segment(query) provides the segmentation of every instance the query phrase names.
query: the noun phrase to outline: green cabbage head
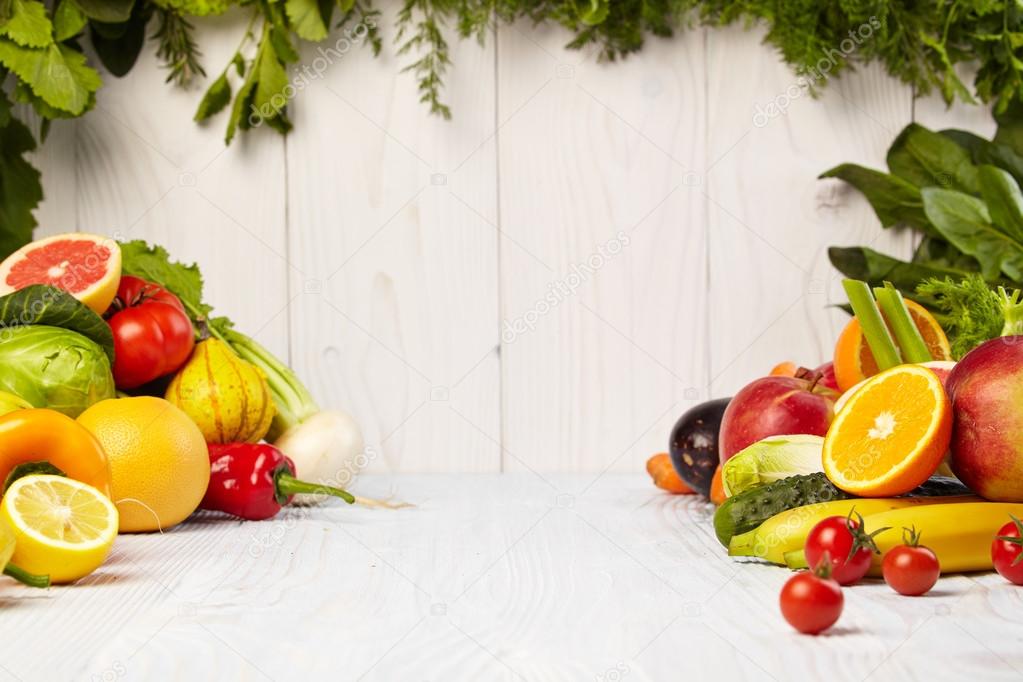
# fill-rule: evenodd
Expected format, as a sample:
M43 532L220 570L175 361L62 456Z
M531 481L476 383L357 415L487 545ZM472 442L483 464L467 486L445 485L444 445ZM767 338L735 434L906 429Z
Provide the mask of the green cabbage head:
M50 408L74 418L94 403L115 397L115 387L109 360L101 346L79 333L63 328L41 325L0 328L0 390L15 394L38 408Z

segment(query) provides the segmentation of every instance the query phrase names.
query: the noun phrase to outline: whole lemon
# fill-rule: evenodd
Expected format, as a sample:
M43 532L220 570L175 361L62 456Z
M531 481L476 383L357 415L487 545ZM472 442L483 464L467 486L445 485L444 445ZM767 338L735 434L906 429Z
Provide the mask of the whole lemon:
M133 397L102 401L85 410L77 420L95 435L108 455L112 475L111 498L116 505L120 516L119 532L138 532L164 530L181 522L197 508L205 494L210 479L210 464L206 443L198 427L184 412L167 401L156 397Z

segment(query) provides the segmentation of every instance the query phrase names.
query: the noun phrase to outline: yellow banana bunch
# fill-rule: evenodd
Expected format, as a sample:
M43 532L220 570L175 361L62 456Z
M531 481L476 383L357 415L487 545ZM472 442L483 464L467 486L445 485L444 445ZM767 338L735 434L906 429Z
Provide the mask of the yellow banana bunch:
M832 516L847 516L853 508L862 516L869 517L893 510L913 511L924 506L947 506L952 503L979 502L980 498L973 496L947 496L939 497L883 498L868 498L839 500L808 505L791 509L771 517L756 529L733 537L729 544L728 553L732 556L754 556L782 566L786 563L785 554L798 551L801 555L808 534L819 521ZM868 530L893 524L887 523L881 524L871 521L867 526Z
M876 555L869 576L881 576L881 561L885 553L902 543L902 528L914 527L920 534L920 543L933 551L938 557L942 573L988 570L992 569L991 544L1000 528L1011 520L1010 515L1023 516L1023 503L977 502L897 509L865 516L864 524L868 531L889 526L892 530L881 533L874 538L882 555Z

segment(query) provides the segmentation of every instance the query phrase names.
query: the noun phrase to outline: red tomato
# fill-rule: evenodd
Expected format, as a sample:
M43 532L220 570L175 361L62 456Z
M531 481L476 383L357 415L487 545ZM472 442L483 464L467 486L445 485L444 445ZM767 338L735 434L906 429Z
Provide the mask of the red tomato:
M913 529L904 529L904 544L893 548L885 556L882 563L883 576L887 584L900 594L907 596L917 596L926 593L936 584L941 572L939 560L932 550L919 544L920 535Z
M787 622L798 631L805 634L816 634L825 630L833 625L841 615L844 604L844 598L839 584L827 576L830 569L825 564L819 574L807 571L799 572L787 581L780 594L780 605L782 613Z
M194 347L194 333L191 321L179 299L172 293L159 286L136 277L126 275L121 278L116 299L106 313L114 337L115 359L113 371L116 387L123 389L135 388L175 371L187 361Z
M805 544L804 551L808 566L815 569L825 560L831 563L831 577L841 585L853 584L865 576L872 562L872 555L879 552L872 536L887 529L882 529L869 536L862 528L862 516L857 515L859 520L852 519L853 511L848 517L834 516L823 519L810 531Z
M991 552L993 564L998 573L1011 582L1017 585L1023 585L1023 523L1013 515L1012 520L1001 528L992 544Z

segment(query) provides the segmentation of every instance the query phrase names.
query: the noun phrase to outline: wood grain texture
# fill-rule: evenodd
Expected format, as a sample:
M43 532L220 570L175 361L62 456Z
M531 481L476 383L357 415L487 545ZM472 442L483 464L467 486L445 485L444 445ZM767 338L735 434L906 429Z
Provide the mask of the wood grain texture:
M905 235L882 231L874 213L854 189L837 180L817 181L818 174L845 161L882 168L887 147L912 115L911 92L878 68L865 68L824 84L817 99L780 60L770 57L756 38L735 28L709 33L707 58L709 129L706 193L709 198L712 366L712 393L717 396L731 395L753 377L765 375L773 365L786 359L811 368L831 359L834 341L847 319L845 314L828 306L846 300L837 274L827 260L827 246L867 244L878 250L900 256L909 255L912 241ZM735 73L746 74L741 89L736 86Z
M593 476L509 474L366 476L359 493L400 496L417 507L388 513L336 505L288 511L271 521L242 523L206 513L162 535L120 536L112 560L78 585L33 592L5 579L0 586L0 637L5 642L0 680L165 679L285 680L321 676L339 680L526 680L803 679L827 670L833 680L962 679L1016 680L1023 674L1023 596L996 575L944 577L927 598L903 599L877 580L845 590L846 610L836 629L818 638L796 636L783 622L775 600L789 571L725 557L712 532L709 507L695 499L654 492L645 476L608 474L593 484Z
M684 410L705 398L730 394L783 359L811 366L827 360L845 316L828 305L844 301L839 275L828 265L826 246L864 244L905 258L914 246L910 235L882 230L865 200L839 180L816 180L818 173L844 160L882 168L887 145L908 121L991 132L990 117L982 107L945 108L936 98L920 99L873 67L829 83L816 100L798 88L793 73L753 34L734 29L689 32L679 41L651 40L642 52L616 65L598 64L593 54L564 50L564 31L524 24L501 27L484 48L458 41L445 95L456 116L449 123L428 115L392 49L376 60L355 36L339 33L321 46L306 46L291 114L297 128L286 140L259 129L223 147L223 117L204 127L190 122L201 91L180 92L166 85L150 50L124 81L108 76L96 110L78 122L57 124L37 160L45 172L46 201L40 211L41 235L73 228L160 241L179 259L201 263L212 303L296 368L322 405L351 411L363 426L374 471L635 471L651 453L664 450L671 425ZM225 63L238 41L243 17L234 14L202 23L201 44L211 73ZM785 110L758 125L753 117L773 102ZM391 16L380 21L389 43Z
M704 199L692 182L702 163L705 120L703 104L703 31L694 32L677 44L653 40L642 53L614 66L594 62L592 56L562 49L568 35L558 30L536 29L523 24L499 30L499 145L501 207L501 297L505 466L507 470L631 469L653 449L663 449L668 429L681 411L705 395L707 372L706 224Z
M444 94L456 117L452 124L431 116L417 100L414 80L392 56L376 59L362 46L343 53L321 78L311 79L294 108L297 133L288 139L289 210L293 300L290 309L294 367L303 375L322 404L352 411L360 421L374 457L371 467L380 470L428 471L433 470L498 471L500 467L499 357L497 313L498 282L494 129L494 49L461 42L453 54L456 65ZM392 16L381 18L384 39L391 41ZM310 47L303 56L312 63L320 48Z

